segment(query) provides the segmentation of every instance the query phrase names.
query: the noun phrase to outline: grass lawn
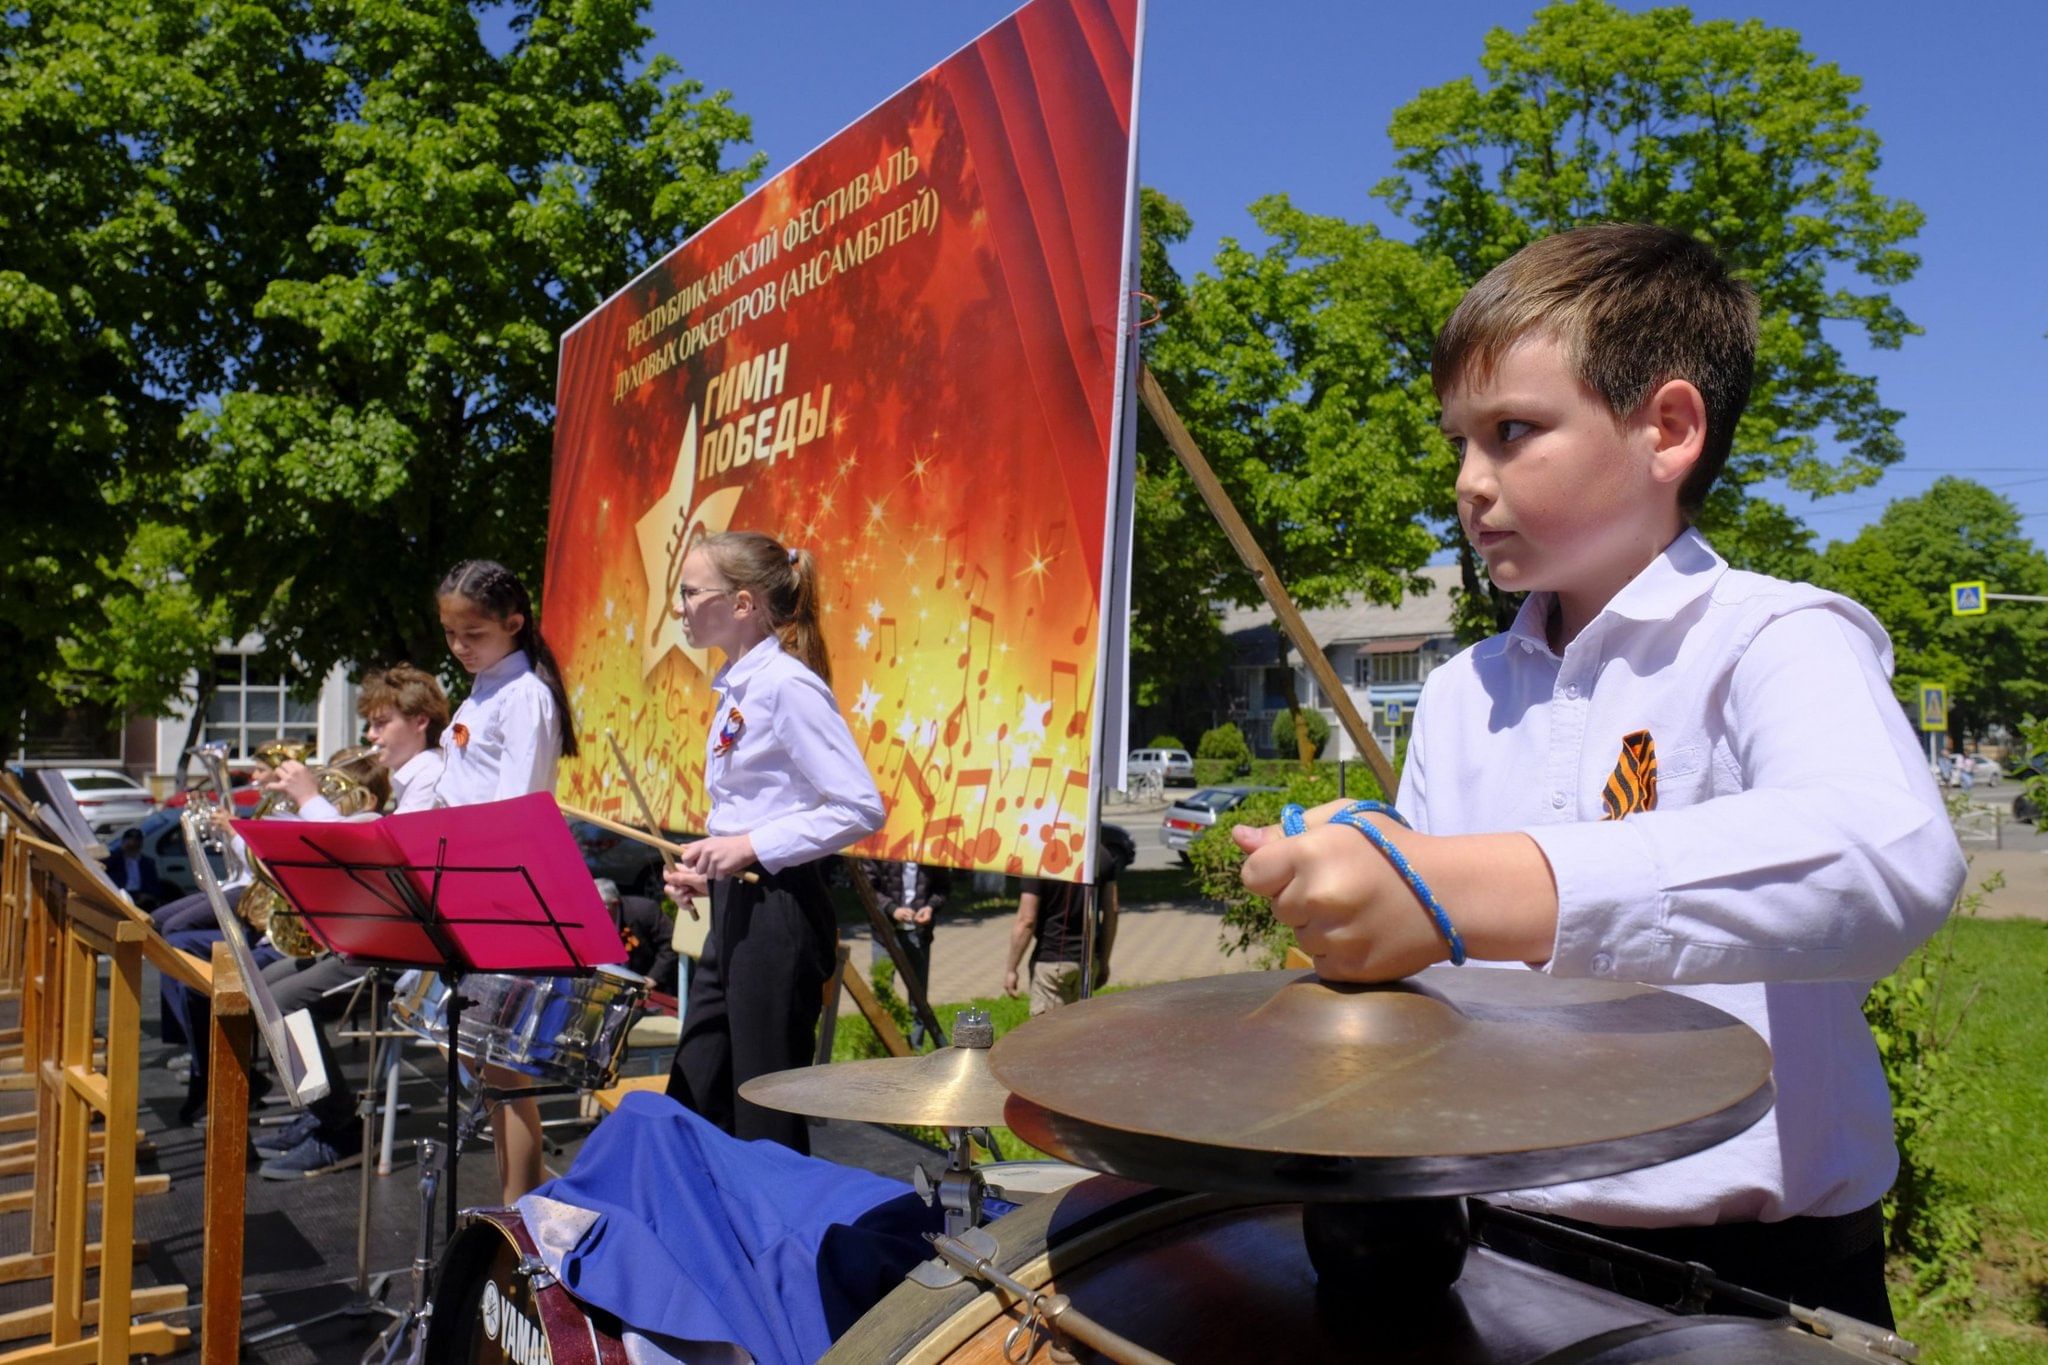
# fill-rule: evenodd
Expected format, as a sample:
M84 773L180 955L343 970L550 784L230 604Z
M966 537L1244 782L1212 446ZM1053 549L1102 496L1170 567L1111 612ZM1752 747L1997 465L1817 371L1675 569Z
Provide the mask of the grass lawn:
M1977 1267L1978 1300L1971 1313L1942 1320L1906 1319L1901 1332L1922 1345L1924 1361L2048 1362L2048 1161L2044 1161L2043 1139L2048 1136L2048 923L2028 920L1965 920L1956 924L1956 975L1949 989L1979 987L1954 1043L1956 1072L1963 1078L1964 1104L1939 1125L1935 1150L1940 1168L1959 1188L1982 1222L1983 1248Z

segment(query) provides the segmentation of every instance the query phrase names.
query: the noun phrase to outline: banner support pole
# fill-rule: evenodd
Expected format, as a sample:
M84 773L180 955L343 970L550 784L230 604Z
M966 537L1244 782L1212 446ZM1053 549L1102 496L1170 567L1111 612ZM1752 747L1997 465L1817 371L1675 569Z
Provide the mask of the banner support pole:
M1391 762L1366 725L1272 566L1148 367L1141 364L1138 377L1140 398L1268 602L1288 640L1302 656L1354 744L1380 784L1385 798L1392 801L1398 786ZM1297 721L1297 740L1303 738Z

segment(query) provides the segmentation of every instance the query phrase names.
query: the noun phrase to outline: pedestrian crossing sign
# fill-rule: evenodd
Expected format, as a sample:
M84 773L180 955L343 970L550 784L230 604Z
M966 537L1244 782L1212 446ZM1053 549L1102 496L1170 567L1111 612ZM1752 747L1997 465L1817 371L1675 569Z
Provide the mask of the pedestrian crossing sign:
M1952 583L1950 589L1952 614L1958 616L1986 614L1988 607L1986 596L1986 581L1973 581Z

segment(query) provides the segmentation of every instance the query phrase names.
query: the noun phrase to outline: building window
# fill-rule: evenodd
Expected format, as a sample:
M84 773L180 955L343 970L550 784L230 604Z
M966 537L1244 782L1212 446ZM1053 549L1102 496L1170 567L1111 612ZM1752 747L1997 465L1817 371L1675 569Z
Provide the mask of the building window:
M247 654L223 653L215 655L213 685L203 728L204 742L225 741L234 757L248 757L259 744L278 739L314 747L318 741L318 700L295 700L290 691L300 680L293 672L265 666Z
M1411 650L1398 653L1360 654L1358 661L1361 685L1411 684L1420 682L1422 675L1421 650Z

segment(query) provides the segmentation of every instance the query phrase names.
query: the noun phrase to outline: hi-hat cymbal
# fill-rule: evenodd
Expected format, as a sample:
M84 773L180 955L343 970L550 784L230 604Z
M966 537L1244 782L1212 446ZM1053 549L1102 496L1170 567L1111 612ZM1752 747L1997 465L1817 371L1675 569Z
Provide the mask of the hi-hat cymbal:
M764 1107L818 1117L877 1123L963 1128L1001 1125L1008 1091L993 1077L987 1047L944 1047L919 1056L845 1062L792 1069L755 1078L740 1087L740 1097Z
M1751 1126L1773 1103L1770 1051L1759 1036L1730 1015L1690 998L1631 984L1559 979L1526 970L1436 967L1400 983L1377 986L1331 984L1303 971L1233 974L1099 997L1047 1013L1001 1039L990 1056L996 1082L1012 1091L1007 1122L1032 1145L1091 1169L1179 1188L1295 1198L1390 1198L1482 1193L1616 1173L1699 1151Z

